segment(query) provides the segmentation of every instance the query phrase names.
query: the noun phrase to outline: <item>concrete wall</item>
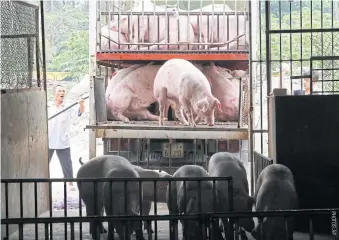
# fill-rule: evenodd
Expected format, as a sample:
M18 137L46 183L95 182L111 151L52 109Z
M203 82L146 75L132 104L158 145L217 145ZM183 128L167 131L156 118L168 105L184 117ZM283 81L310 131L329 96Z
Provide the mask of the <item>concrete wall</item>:
M34 91L14 92L1 94L1 178L49 178L48 157L48 143L46 111L47 112L45 91L41 90ZM20 217L20 187L18 183L13 183L8 185L8 209L9 217ZM34 183L26 183L22 185L23 192L23 217L34 217L35 212ZM38 183L37 187L38 215L45 211L49 208L48 201L48 184ZM1 184L1 217L6 219L5 184ZM4 236L6 229L2 224L1 233L2 233L1 240ZM10 233L16 230L18 226L10 226Z

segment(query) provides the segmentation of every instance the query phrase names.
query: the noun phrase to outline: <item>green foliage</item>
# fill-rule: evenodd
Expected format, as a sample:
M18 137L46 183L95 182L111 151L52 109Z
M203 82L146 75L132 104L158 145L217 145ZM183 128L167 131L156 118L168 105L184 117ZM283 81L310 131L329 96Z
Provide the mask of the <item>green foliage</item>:
M87 73L88 71L89 62L88 58L89 54L88 47L88 40L89 36L88 34L88 30L82 30L71 33L66 42L61 42L60 44L62 47L59 52L53 59L51 62L51 70L54 71L69 72L70 74L69 76L77 79L83 76L83 74Z

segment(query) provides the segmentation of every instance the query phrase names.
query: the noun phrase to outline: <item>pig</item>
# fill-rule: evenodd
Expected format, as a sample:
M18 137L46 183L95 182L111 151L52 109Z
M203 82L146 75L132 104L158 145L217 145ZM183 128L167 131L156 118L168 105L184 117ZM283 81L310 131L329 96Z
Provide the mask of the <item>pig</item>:
M126 49L127 45L119 45L119 43L127 43L127 40L125 35L116 31L111 30L110 31L109 26L103 26L101 29L101 47L100 49L104 51L105 50L122 50Z
M154 188L154 183L150 181L144 182L142 182L143 190L143 191L142 214L146 216L150 214L151 204L154 200L155 195ZM149 169L145 169L139 166L134 165L134 169L139 173L140 178L156 178L171 177L171 175L164 171L159 172L159 171ZM157 202L166 203L166 195L168 182L162 181L161 181L156 184L157 191L156 200ZM148 233L149 234L153 233L153 229L152 231L151 226L146 220L144 223L144 229L146 229Z
M122 157L114 155L103 155L94 158L82 165L79 169L77 174L77 178L91 178L106 177L110 170L113 169L123 168L125 166L133 168L132 164L126 159ZM86 205L86 210L87 216L95 215L95 211L99 216L103 215L104 201L101 197L103 193L103 182L98 182L96 186L97 195L95 196L94 188L94 184L90 182L77 182L80 197ZM97 230L94 222L90 222L90 227L89 231L93 238L95 238L95 234ZM101 222L98 227L101 234L106 232ZM96 210L94 207L94 198L96 198ZM82 164L81 157L79 160L80 164Z
M230 153L226 152L219 152L212 155L209 161L208 166L208 172L211 177L227 177L229 176L233 178L233 206L235 212L243 212L247 211L251 213L254 202L253 198L249 194L249 189L246 170L240 160ZM218 209L223 212L227 212L230 211L228 203L229 203L228 188L228 182L224 181L216 181L216 189L218 193L218 201L221 205L218 205ZM252 218L239 218L239 227L243 227L246 231L250 232L254 227L254 222ZM222 219L226 234L229 224L227 219ZM246 235L243 229L240 229L240 233L242 237L246 239Z
M108 84L106 88L105 96L108 100L109 98L110 92L112 91L114 87L130 73L137 69L138 68L145 66L145 64L135 64L133 65L123 69L118 70L112 77L108 82Z
M207 21L208 16L204 14L201 14L197 16L191 16L190 18L190 22L192 26L195 36L196 42L203 43L208 43L207 38ZM193 10L190 12L212 12L212 9L214 12L223 11L228 12L233 11L225 4L221 6L217 6L212 4L206 6L199 9ZM207 47L207 46L200 45L199 49L203 49ZM213 19L211 18L211 16L209 20ZM208 30L211 31L211 30L212 29Z
M131 118L139 120L149 120L158 121L160 117L150 113L147 109L155 100L153 93L153 86L155 77L160 67L159 65L146 65L146 66L138 68L130 73L121 80L111 92L109 100L107 104L109 109L111 110L111 113L114 118L120 121L128 122Z
M113 119L113 117L111 113L110 104L110 95L113 90L119 82L123 80L127 75L135 70L141 67L146 65L143 64L136 64L126 68L122 69L117 71L108 82L105 93L105 97L107 114L107 118L109 119Z
M112 182L112 184L108 182L104 182L103 187L103 201L105 209L106 215L111 216L123 215L132 216L138 216L140 209L140 198L142 201L142 189L139 189L139 182L128 182L126 186L124 182ZM143 236L142 231L141 224L137 222L127 222L127 231L124 231L123 221L108 221L109 226L107 239L114 239L114 235L113 230L115 228L118 235L119 239L126 239L130 240L134 229L136 233L137 239L141 239L146 240ZM120 178L139 178L139 174L136 171L131 164L126 164L125 161L115 161L111 163L110 169L106 175L106 178L111 178L115 179ZM126 200L124 196L128 196ZM141 196L138 195L141 193Z
M136 44L142 42L155 43L159 43L162 45L152 45L148 47L141 48L141 50L149 49L150 50L168 50L192 50L195 46L186 44L174 45L167 45L166 43L176 44L183 43L194 43L194 34L193 29L186 16L180 16L168 15L168 19L167 21L165 16L160 16L158 22L158 16L140 16L138 22L138 18L133 18L132 25L133 36L132 43ZM134 45L129 49L134 50L138 49L138 45ZM125 24L127 18L124 18L122 24ZM168 20L169 22L167 25Z
M167 205L169 210L169 214L180 214L189 213L187 214L214 212L215 208L218 204L217 201L218 197L216 192L213 191L213 181L200 181L200 189L201 197L199 194L198 186L199 187L198 181L186 181L185 186L183 181L176 181L171 183L171 186L167 186ZM183 234L188 240L199 239L208 239L205 235L205 231L202 231L203 237L201 238L201 229L197 220L180 220L183 227ZM209 177L207 171L200 166L194 165L184 165L177 170L173 175L172 178L181 177ZM175 236L177 237L178 222L175 222L174 227ZM217 236L222 237L220 230ZM215 202L216 206L213 206Z
M239 116L239 87L234 86L229 79L225 77L221 74L219 72L213 63L204 67L203 73L206 77L210 78L212 83L211 88L212 94L218 99L221 104L221 111L216 112L216 119L223 121L234 121L238 120Z
M176 115L183 124L187 125L196 126L192 114L195 113L206 118L207 125L212 126L214 125L214 112L216 107L220 108L220 101L211 94L211 87L205 75L196 67L191 63L183 59L171 59L164 63L158 72L154 81L154 96L159 104L160 119L158 124L163 125L164 116L167 104L174 104L175 106ZM182 114L184 109L189 121L189 123Z
M256 185L255 195L254 195L256 211L291 210L298 209L298 195L295 186L293 174L289 168L280 164L272 164L263 169L258 178ZM262 223L260 223L254 228L251 234L255 239L286 239L285 232L285 224L284 217L265 217ZM296 223L294 217L287 218L288 224L288 231L287 235L288 239L293 239L293 233ZM263 238L260 235L261 224L263 228Z
M233 15L224 16L210 15L200 15L196 18L193 18L191 22L194 30L195 35L199 33L199 27L200 29L200 33L203 38L203 43L217 43L210 46L218 46L220 50L246 50L248 42L247 35L245 27L246 20L246 16L237 14L237 16ZM203 8L202 7L202 11L210 11L211 6L207 6ZM233 11L225 4L225 11L229 12ZM200 12L200 8L199 10L193 10L196 12ZM227 29L227 26L233 26L229 29ZM237 34L237 29L239 29L239 34ZM198 18L200 23L198 27L198 25ZM223 10L219 8L215 10ZM205 49L208 47L206 44Z

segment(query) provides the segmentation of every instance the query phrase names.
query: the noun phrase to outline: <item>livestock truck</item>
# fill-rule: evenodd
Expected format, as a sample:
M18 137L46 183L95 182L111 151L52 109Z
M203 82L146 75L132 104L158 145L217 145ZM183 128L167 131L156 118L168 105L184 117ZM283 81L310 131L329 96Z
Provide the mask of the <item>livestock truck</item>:
M252 95L249 64L249 50L256 45L250 46L249 12L250 4L252 9L257 9L258 2L246 1L209 1L155 1L145 0L132 2L122 1L98 1L90 2L90 66L91 72L90 107L91 117L90 124L85 128L90 129L90 158L96 156L96 139L103 139L103 154L114 154L124 156L133 163L149 168L162 169L171 173L181 166L187 164L197 164L205 167L210 156L217 152L226 151L236 154L247 165L249 154L250 109L250 99ZM235 70L243 70L242 75L233 74L227 81L231 82L237 91L233 100L238 110L232 120L216 118L215 125L211 127L204 124L199 124L195 127L182 125L178 120L170 106L168 113L168 121L163 125L159 125L158 121L140 120L120 121L111 116L111 111L106 104L109 98L110 90L120 86L114 79L122 69L138 64L161 65L172 58L181 58L201 66L215 65L221 73L224 69L230 73ZM147 109L154 115L159 115L158 104L155 100ZM252 18L257 19L256 11L252 11ZM182 30L185 24L187 32ZM252 32L256 32L252 24ZM122 81L132 75L127 75ZM129 87L134 87L132 82Z

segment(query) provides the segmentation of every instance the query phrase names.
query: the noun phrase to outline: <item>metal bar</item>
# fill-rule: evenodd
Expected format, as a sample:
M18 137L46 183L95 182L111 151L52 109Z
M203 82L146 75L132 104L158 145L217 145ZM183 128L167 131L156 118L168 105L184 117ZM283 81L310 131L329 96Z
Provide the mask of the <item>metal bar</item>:
M64 216L67 217L67 187L66 182L63 182L63 186L64 192L63 197L64 195ZM64 234L66 240L67 238L67 223L65 223L64 228Z
M166 11L167 12L155 12L147 11L149 12L144 12L140 11L142 12L133 12L133 15L138 16L143 16L141 15L148 16L153 16L155 13L155 16L166 16L166 13L168 17L169 16L178 14L180 16L187 16L187 13L185 12L178 12L178 13ZM230 16L234 16L238 14L237 13L236 11L232 12L225 12L225 13L221 11L222 12L214 12L214 15L219 16L226 15ZM189 14L192 16L199 16L200 14L209 16L210 14L211 16L211 12L202 12L198 11L200 12L190 12ZM105 11L104 11L100 13L102 16L109 15L109 12ZM127 14L131 14L131 12L124 11L126 12L120 12L121 15ZM118 13L114 12L110 12L110 13L112 16L119 15ZM245 12L245 15L248 16L249 12Z
M95 177L93 178L61 178L63 179L57 178L40 178L30 179L32 178L1 179L1 183L24 183L45 182L49 183L64 182L103 182L108 181L119 182L130 181L128 182L150 181L168 181L172 182L179 181L199 181L197 180L210 181L214 180L227 181L233 178L229 177L162 177L161 179L157 178L149 178L151 177L139 179L128 177L130 178L113 178L99 177Z
M12 93L25 92L29 92L40 91L45 90L40 87L33 87L31 88L26 88L10 89L1 89L1 94Z
M339 60L339 56L311 56L309 60L312 61L316 61L327 60L331 60L331 61L335 60Z
M40 49L39 32L39 9L36 9L35 12L36 30L36 39L35 37L36 43L36 61L35 59L36 63L37 81L37 86L40 87L41 87L41 83L40 68Z
M90 124L96 124L95 105L95 99L93 86L94 84L95 77L97 74L96 56L98 43L97 34L97 12L98 10L97 6L100 2L93 1L89 1L89 64L90 86L90 100L89 98L90 106ZM96 139L95 132L89 130L89 159L96 157Z
M0 38L8 39L11 38L36 38L36 34L17 34L15 35L1 35Z
M82 200L80 196L80 190L79 192L78 198L79 200L79 216L82 217ZM82 222L79 222L79 231L80 237L79 235L79 240L82 240ZM77 185L78 185L78 189L81 189L81 182L78 182Z
M41 21L41 29L42 47L42 62L43 80L43 87L46 92L47 90L47 84L46 67L46 53L45 48L46 50L45 41L45 28L44 13L44 9L43 0L41 0L40 3L40 7L41 13L40 11Z
M52 197L52 181L50 181L49 183L48 181L49 189L49 213L51 219L53 216L53 212ZM50 224L50 236L48 237L51 237L46 239L53 239L53 224ZM46 234L48 234L48 230L47 229ZM46 228L46 225L45 226Z
M34 215L36 219L38 216L38 201L37 194L38 196L37 191L37 182L34 182L34 206L35 204L34 209ZM38 234L38 224L35 224L35 239L39 239Z
M27 58L28 62L28 76L27 83L29 88L33 87L32 86L32 77L33 69L32 60L32 56L31 51L32 53L31 44L31 38L27 38L27 50L28 54Z
M76 102L72 104L64 109L48 118L48 120L50 120L62 113L74 106L78 104L78 102ZM86 99L90 97L88 96L84 98L82 99Z
M202 215L199 213L196 214L192 213L193 214L186 215L174 214L170 215L136 216L117 215L113 216L96 216L78 217L80 216L72 217L61 217L49 218L45 217L33 218L14 218L2 219L2 224L23 224L46 223L84 222L95 221L129 221L134 220L145 221L156 220L154 221L175 220L182 220L197 219ZM204 214L205 216L210 217L221 218L230 217L234 218L239 217L279 217L300 216L304 216L327 215L333 211L339 212L339 208L335 208L333 209L328 209L288 210L263 211L243 212L230 212L218 213Z
M275 30L271 30L267 31L267 33L272 34L282 34L291 33L289 34L296 33L328 33L339 32L339 28L323 28L319 29L291 29Z

